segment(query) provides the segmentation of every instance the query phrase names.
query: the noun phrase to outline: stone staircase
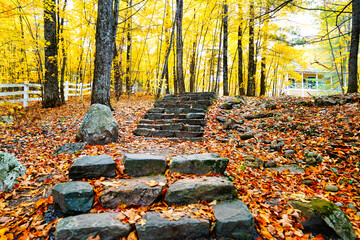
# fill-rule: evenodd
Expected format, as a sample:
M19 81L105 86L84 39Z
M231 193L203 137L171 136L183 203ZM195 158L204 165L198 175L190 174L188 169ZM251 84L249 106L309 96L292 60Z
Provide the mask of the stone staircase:
M206 124L205 116L207 110L213 103L217 96L215 92L203 92L199 93L184 93L177 95L164 95L161 100L155 102L154 107L148 110L143 119L139 121L137 129L134 130L134 135L148 137L165 137L173 141L182 139L183 140L197 141L200 140L204 133L204 128Z
M119 239L127 236L135 230L138 240L189 239L253 239L254 227L254 218L244 203L238 199L236 190L232 182L225 177L219 177L209 176L209 173L223 175L229 161L227 158L221 158L218 154L206 153L201 154L173 157L169 164L165 158L160 156L140 154L125 154L123 161L125 168L125 173L132 178L101 181L102 190L100 198L101 207L110 211L102 213L88 213L92 208L94 201L94 186L79 179L113 177L116 170L116 165L109 155L88 156L77 159L71 167L69 173L70 178L76 180L58 184L53 187L52 192L54 203L59 205L61 210L66 217L59 220L56 227L55 239L87 239L91 236L98 236L102 239ZM163 214L151 207L136 223L123 222L116 210L125 206L149 206L159 202L176 209ZM213 203L214 218L201 218L201 209L191 208L192 215L181 207L202 202ZM172 173L189 174L184 178L174 182L164 176L166 171Z

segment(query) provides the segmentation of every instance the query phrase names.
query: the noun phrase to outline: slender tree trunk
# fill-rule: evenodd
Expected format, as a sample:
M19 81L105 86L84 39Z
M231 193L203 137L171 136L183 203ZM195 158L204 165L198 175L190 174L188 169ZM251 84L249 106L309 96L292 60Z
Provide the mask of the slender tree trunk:
M243 48L242 44L243 34L243 25L243 16L242 7L239 3L238 5L239 11L239 18L238 37L238 47L237 45L238 51L238 81L239 95L243 96L244 95L245 95L244 85L243 72Z
M182 29L183 9L183 0L177 0L178 18L176 19L177 35L177 49L176 53L177 62L176 67L177 65L177 76L176 74L177 80L179 94L185 92L185 86L183 68L183 50Z
M130 18L126 21L128 21L127 26L127 50L126 54L127 58L126 75L126 91L128 96L130 97L131 91L131 48L132 48L131 23L132 19L131 14L131 10L130 11ZM132 0L129 0L128 5L128 6L130 10L132 5Z
M115 92L115 96L117 101L119 100L122 94L122 87L123 89L122 80L122 54L123 40L122 43L119 48L116 47L116 43L115 42L114 53L114 61L113 59L114 65L114 78Z
M45 76L44 91L43 108L51 108L56 107L61 105L59 94L58 75L58 70L57 57L58 53L57 32L56 4L56 0L44 0L44 34L47 44L45 48Z
M196 75L195 71L196 67L196 62L195 64L196 58L196 42L193 42L193 50L190 65L190 92L194 92L195 88L194 90Z
M223 29L223 24L221 24L220 34L219 41L218 59L217 64L217 68L216 79L214 88L213 88L216 93L218 93L219 87L220 70L221 68L221 57L222 41L223 37L222 39Z
M61 71L60 88L60 94L61 104L65 104L65 103L64 82L66 66L67 59L67 55L65 50L64 33L64 18L61 18L60 23L60 38L62 53L63 60L62 61ZM63 15L65 11L67 4L67 0L65 0L64 2L63 11Z
M348 88L348 93L354 93L358 92L358 55L359 45L360 23L360 0L353 0L352 5L352 24L351 43L350 47L349 66Z
M249 96L255 96L255 61L254 57L255 53L254 36L254 1L252 0L250 2L250 6L249 13L250 11L249 30L249 50L248 69L248 75L247 94Z
M98 15L96 27L96 33L95 37L96 41L95 64L94 76L92 89L91 100L91 104L99 103L100 104L106 105L112 109L110 102L110 93L111 71L114 49L116 35L118 7L118 0L98 0Z
M228 5L226 0L224 1L223 10L223 16L224 14L223 23L223 31L224 36L223 37L223 95L227 96L229 95L228 72Z
M267 33L268 29L268 19L266 19L264 25L264 38L262 50L261 67L260 86L260 96L264 96L266 93L266 58L268 41L268 37ZM269 8L268 4L266 7L266 12L268 12Z

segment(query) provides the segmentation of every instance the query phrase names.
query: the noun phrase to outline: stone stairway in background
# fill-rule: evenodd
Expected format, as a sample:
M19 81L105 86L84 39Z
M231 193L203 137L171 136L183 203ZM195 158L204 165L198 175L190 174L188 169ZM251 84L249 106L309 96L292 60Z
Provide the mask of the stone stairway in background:
M98 236L102 239L122 239L135 230L138 240L189 239L253 239L254 227L254 218L244 203L238 199L236 190L232 182L225 177L215 177L208 174L223 175L229 161L227 158L221 158L218 154L207 153L201 154L172 157L169 164L165 158L160 156L139 154L125 154L123 161L125 173L134 178L118 179L113 179L116 174L116 165L110 155L88 156L77 159L69 170L69 178L75 180L57 184L52 188L53 203L58 204L65 217L58 221L55 234L55 239L87 239L91 236ZM163 206L171 206L171 210L161 212L162 208L156 207L143 214L141 218L131 224L125 221L123 213L115 212L117 208L126 211L123 206L149 206L160 201ZM102 189L99 200L103 209L111 212L95 213L88 213L93 207L95 194L94 188L86 179L100 179L105 177L109 179L95 182L100 182ZM201 217L204 211L190 205L187 209L180 206L205 202L212 203L215 218L205 218ZM166 171L173 173L188 174L176 182L167 179L164 175Z
M134 135L148 137L165 137L170 139L168 140L185 140L196 141L200 140L204 133L204 128L206 124L205 116L207 110L213 103L217 96L215 92L203 92L199 93L184 93L177 95L164 95L161 100L156 101L153 108L149 109L142 120L139 121L137 129L134 130Z

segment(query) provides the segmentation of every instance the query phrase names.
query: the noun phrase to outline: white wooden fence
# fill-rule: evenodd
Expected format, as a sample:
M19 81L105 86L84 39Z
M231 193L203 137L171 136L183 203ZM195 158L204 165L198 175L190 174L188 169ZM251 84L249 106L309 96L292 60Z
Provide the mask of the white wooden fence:
M22 88L22 91L8 92L0 92L0 103L5 102L14 102L12 103L22 102L24 107L28 107L29 102L34 101L40 101L42 100L41 84L33 84L25 83L23 84L0 84L0 88ZM69 83L67 80L64 84L64 92L65 100L67 101L69 96L77 96L81 97L84 95L91 94L91 84L83 84ZM6 98L2 101L1 97L9 97L16 96L16 99L6 99ZM38 90L30 90L30 88L35 88ZM30 97L36 95L40 97ZM21 98L18 97L21 95Z

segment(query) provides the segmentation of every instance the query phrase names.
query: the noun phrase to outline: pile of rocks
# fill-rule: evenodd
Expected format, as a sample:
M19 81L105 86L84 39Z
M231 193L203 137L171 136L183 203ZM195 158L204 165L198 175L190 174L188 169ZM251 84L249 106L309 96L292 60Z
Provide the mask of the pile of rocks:
M168 140L177 140L181 139L186 140L196 141L200 140L204 133L204 127L206 123L205 117L207 109L211 106L216 98L216 93L212 92L204 92L200 93L183 93L179 95L164 95L161 100L155 102L153 108L149 109L142 120L138 123L138 127L134 132L135 135L149 137L165 137L170 139Z
M213 207L215 222L199 217L194 218L184 214L172 219L151 210L144 214L141 220L134 224L124 223L117 218L118 213L87 213L91 210L94 200L94 190L92 185L87 182L77 181L72 181L55 185L52 191L54 202L59 205L65 215L73 215L59 220L56 227L55 239L86 239L91 236L98 236L102 239L117 239L128 236L131 231L136 231L138 239L209 239L214 236L218 239L252 239L254 231L254 218L244 203L237 198L237 192L232 182L224 177L203 176L211 173L223 175L229 160L216 154L207 153L202 154L173 157L169 165L165 158L160 156L137 154L125 154L123 162L125 169L125 173L134 178L102 181L103 190L100 197L102 207L108 209L115 209L124 204L128 206L149 206L156 202L162 201L171 206L182 206L204 201L211 202L217 201ZM116 165L109 155L101 155L99 156L88 156L77 159L70 169L69 177L75 180L105 177L114 177L116 173ZM179 180L173 183L168 182L164 175L167 170L173 173L203 175Z

